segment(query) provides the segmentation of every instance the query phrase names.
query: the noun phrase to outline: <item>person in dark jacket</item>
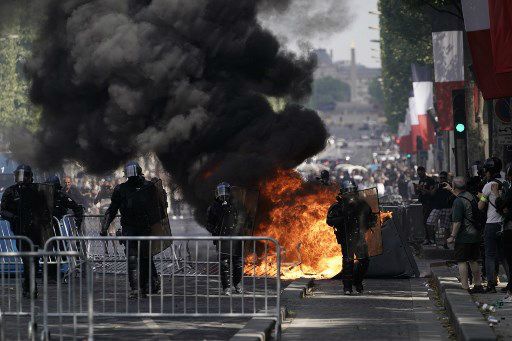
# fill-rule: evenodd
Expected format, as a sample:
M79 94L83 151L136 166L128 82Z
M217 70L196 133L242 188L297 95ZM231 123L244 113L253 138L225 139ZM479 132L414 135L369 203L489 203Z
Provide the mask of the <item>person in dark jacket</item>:
M353 284L358 293L363 293L363 280L369 265L369 258L368 247L365 240L365 234L370 226L372 215L371 207L363 200L358 195L357 190L349 179L342 182L340 194L337 198L337 202L330 207L327 217L327 224L333 228L338 242L341 246L343 259L342 279L345 294L350 295L353 291Z
M440 228L444 230L443 247L448 250L447 240L450 236L451 230L451 214L453 202L455 200L455 196L450 191L446 189L446 185L448 185L448 173L444 171L439 173L439 182L434 187L434 189L430 192L431 196L431 207L432 209L426 221L427 226L425 227L430 231L429 235L433 237L435 243L437 245L435 236L438 229Z
M228 183L224 182L216 186L215 196L215 200L208 208L206 229L214 236L219 236L223 237L230 236L239 236L243 235L243 229L245 222L245 216L244 209L240 207L231 194L231 187ZM230 295L233 293L243 293L240 284L243 275L242 260L242 242L219 241L215 243L220 254L220 263L221 279L224 295Z
M31 167L27 165L19 165L14 172L15 180L15 185L9 187L4 191L1 202L0 210L2 218L8 221L14 235L28 237L35 246L43 246L43 232L37 224L37 219L39 200L40 197L36 186L33 182L33 175ZM24 297L28 298L30 295L30 257L22 257L24 277L22 287ZM23 242L18 245L19 251L31 251L30 246ZM37 266L37 260L34 260L34 265ZM35 295L37 297L37 288Z
M59 220L60 220L71 211L74 215L76 227L80 231L84 216L84 208L76 202L63 192L60 180L58 176L51 176L46 182L54 186L54 206L53 215Z
M154 182L146 180L138 163L133 161L126 164L124 171L127 181L115 187L111 199L111 203L104 216L102 223L101 235L106 237L110 225L120 210L122 231L122 236L151 236L151 226L161 221L162 217L166 216L165 211L165 203L161 202L162 198L158 193ZM159 279L148 242L127 241L128 277L131 289L130 298L134 299L146 297L150 289L152 293L157 293L160 289ZM151 281L151 288L147 287Z

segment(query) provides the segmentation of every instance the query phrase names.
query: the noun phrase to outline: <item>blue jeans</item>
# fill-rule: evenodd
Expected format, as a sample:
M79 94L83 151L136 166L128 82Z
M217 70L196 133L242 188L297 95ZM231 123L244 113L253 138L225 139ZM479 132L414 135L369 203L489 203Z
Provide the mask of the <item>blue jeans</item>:
M498 261L498 240L497 233L501 228L501 223L488 223L485 225L484 236L485 260L486 277L489 284L496 285L496 264Z

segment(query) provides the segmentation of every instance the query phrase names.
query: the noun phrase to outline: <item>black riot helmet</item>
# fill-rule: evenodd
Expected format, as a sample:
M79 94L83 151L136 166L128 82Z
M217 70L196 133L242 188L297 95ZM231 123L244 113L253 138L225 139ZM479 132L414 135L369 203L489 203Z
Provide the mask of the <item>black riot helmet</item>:
M47 179L46 183L49 184L53 185L56 190L58 190L62 189L61 182L60 183L60 178L56 175L52 176L51 176Z
M125 175L127 178L136 177L142 175L142 169L139 164L135 161L130 161L125 165L124 170Z
M491 157L484 162L483 167L485 173L489 172L492 178L493 177L498 176L500 173L502 169L502 162L499 158L495 157Z
M228 182L223 182L218 185L217 186L215 192L215 198L219 201L223 202L223 204L227 204L231 196L231 186Z
M322 170L320 176L321 180L325 181L329 181L330 179L330 175L329 171L325 170Z
M14 172L15 181L17 184L22 183L32 183L33 181L33 173L31 167L28 165L23 165L23 164L18 166Z
M341 185L340 192L343 195L345 195L357 192L357 188L354 184L352 180L344 180Z

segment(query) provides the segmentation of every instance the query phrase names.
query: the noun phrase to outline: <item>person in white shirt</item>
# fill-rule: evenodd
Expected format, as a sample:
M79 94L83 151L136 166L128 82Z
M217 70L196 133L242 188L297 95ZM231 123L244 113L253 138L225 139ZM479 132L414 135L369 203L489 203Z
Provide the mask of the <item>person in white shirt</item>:
M496 204L497 194L496 187L500 188L504 180L501 177L502 161L495 156L486 160L483 166L484 170L485 178L487 182L483 188L482 193L478 193L479 201L478 207L482 210L486 210L487 214L487 218L484 233L485 270L488 283L487 285L486 292L491 293L496 293L496 287L497 283L496 276L496 263L498 260L498 233L501 229L503 218L496 210ZM495 190L493 192L493 186Z

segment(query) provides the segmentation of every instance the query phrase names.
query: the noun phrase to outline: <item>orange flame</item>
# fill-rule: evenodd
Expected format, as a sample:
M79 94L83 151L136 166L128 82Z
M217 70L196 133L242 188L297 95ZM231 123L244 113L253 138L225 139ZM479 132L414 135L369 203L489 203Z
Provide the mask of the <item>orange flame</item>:
M261 184L261 200L267 207L268 216L264 217L253 235L271 237L277 240L282 248L281 279L294 279L302 277L325 278L331 278L340 272L342 267L341 247L337 242L333 229L326 224L326 218L329 207L335 202L338 189L334 186L325 187L314 184L305 183L295 171L278 171L276 178ZM252 254L245 259L245 273L249 275L266 276L275 275L277 259L275 250L269 250L266 256L258 257ZM388 220L392 218L392 212L380 212L378 218L381 226ZM382 244L378 243L377 248L382 249Z
M305 183L295 171L278 171L277 177L261 185L261 198L268 206L268 214L258 226L255 235L272 237L278 240L283 250L281 275L282 279L293 279L301 277L329 278L340 272L342 264L341 249L337 242L332 228L326 224L327 211L333 202L338 191L335 186L328 187ZM271 250L265 259L258 259L255 265L254 256L246 258L245 272L249 274L255 273L259 275L275 273L276 265L276 257L275 250Z

